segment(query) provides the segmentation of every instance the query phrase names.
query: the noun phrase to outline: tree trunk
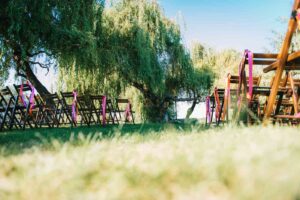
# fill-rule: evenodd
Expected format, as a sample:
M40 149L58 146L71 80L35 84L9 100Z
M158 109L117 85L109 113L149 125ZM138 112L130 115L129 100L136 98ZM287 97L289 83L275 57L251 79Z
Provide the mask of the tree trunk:
M194 95L194 100L191 107L189 108L187 112L186 119L190 119L190 117L192 114L195 108L198 103L198 100L195 94Z
M162 100L158 100L154 101L150 99L145 98L145 95L144 97L145 99L144 104L144 113L146 117L147 120L151 122L163 122L165 118L167 110L168 110L168 104L166 101Z
M151 90L145 89L145 87L143 85L136 82L132 82L132 86L139 90L142 93L145 100L144 103L144 115L145 115L147 120L151 122L161 122L163 121L168 108L167 102L166 99L161 99L163 98L159 97L150 91Z
M50 93L45 86L41 83L33 72L31 68L29 63L27 62L25 62L25 71L27 78L33 85L38 92L41 96L50 94Z

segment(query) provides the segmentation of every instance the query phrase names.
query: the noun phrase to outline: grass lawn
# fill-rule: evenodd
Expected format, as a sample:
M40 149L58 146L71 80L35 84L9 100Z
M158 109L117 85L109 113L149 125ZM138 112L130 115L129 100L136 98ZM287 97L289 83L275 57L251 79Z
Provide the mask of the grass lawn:
M28 199L33 200L54 199L181 199L300 199L300 128L276 127L259 127L243 128L229 127L214 129L206 129L200 126L176 124L170 125L149 124L147 125L130 125L118 127L97 128L99 127L71 129L67 128L17 132L0 133L0 199Z

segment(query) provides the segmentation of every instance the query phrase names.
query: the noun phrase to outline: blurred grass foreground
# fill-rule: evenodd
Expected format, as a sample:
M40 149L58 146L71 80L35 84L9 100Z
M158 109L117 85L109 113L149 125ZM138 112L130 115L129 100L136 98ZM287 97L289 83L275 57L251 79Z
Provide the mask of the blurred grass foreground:
M0 163L0 199L24 199L28 200L61 199L194 199L300 199L300 139L299 128L285 127L247 127L236 128L231 127L206 129L196 125L169 125L150 124L146 125L130 125L117 128L110 127L100 128L58 129L18 132L0 133L1 152Z

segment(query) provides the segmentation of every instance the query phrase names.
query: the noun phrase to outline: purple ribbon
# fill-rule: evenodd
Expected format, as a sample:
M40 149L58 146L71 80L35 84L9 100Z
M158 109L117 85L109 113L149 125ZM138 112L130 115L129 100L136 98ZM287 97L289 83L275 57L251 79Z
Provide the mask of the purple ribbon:
M27 86L28 84L31 90L30 99L29 97L29 102L30 106L29 113L32 114L32 111L34 107L34 102L35 104L34 100L35 101L34 97L35 95L35 89L33 85L28 81L27 82Z
M210 102L210 98L208 95L206 98L206 118L209 124L211 123L211 115Z
M77 95L78 95L76 91L73 91L73 95L72 110L72 117L75 123L77 122Z
M129 121L129 118L131 114L131 105L129 101L128 103L125 110L125 120L128 121Z
M106 123L106 108L107 98L108 97L104 96L102 98L102 123L105 127Z

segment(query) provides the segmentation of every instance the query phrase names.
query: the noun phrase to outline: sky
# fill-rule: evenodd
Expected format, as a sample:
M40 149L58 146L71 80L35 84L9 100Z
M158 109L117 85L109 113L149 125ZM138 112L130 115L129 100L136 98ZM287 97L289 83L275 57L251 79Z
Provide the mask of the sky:
M232 48L241 51L248 49L257 52L262 52L266 49L270 49L270 37L272 37L272 31L285 32L287 28L287 23L281 23L282 18L288 18L291 14L291 9L293 4L293 0L208 0L159 0L160 5L162 6L167 17L174 19L181 24L186 24L181 26L185 44L190 48L192 41L197 41L219 50L227 48Z

